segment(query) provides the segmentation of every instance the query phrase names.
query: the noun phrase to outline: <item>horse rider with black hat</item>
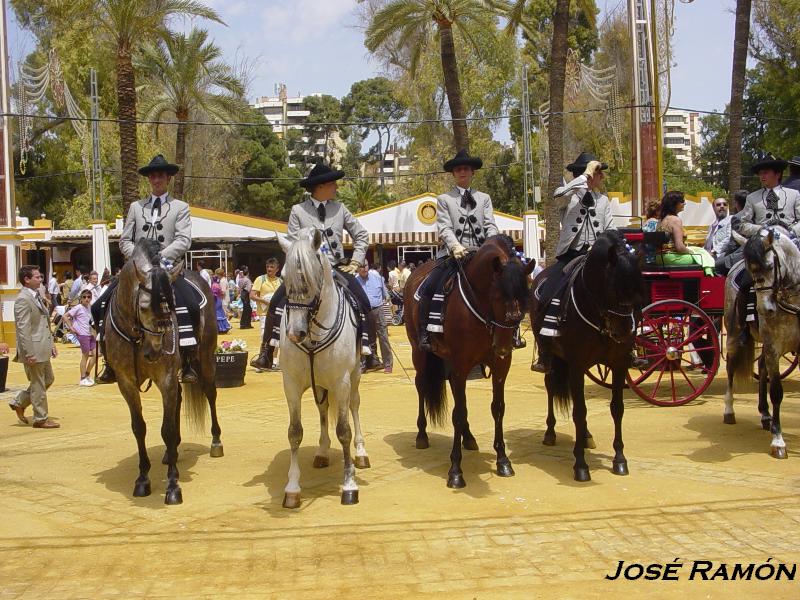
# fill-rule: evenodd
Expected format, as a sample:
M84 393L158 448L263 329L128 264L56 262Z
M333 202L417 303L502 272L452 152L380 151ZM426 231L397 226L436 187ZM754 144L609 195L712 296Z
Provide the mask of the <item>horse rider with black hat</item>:
M370 312L370 303L363 289L354 276L360 266L364 264L369 242L368 232L341 202L335 200L337 189L337 181L345 176L344 172L320 163L314 166L306 177L299 184L309 192L305 199L292 207L287 226L287 238L294 242L302 229L312 227L322 232L323 242L320 249L327 254L334 267L334 273L339 275L338 282L346 287L356 299L361 313L361 323L366 323L364 316ZM273 295L266 318L260 354L250 362L255 368L266 369L271 366L274 349L279 343L281 318L286 301L285 285L281 285ZM353 254L350 260L345 259L343 247L343 231L348 232L353 240ZM362 326L362 354L370 355L366 329Z
M181 260L191 245L191 218L188 204L171 196L167 189L171 179L178 171L180 166L168 162L160 153L137 172L148 179L152 191L148 196L130 205L119 242L120 250L126 260L132 255L136 242L141 239L151 239L159 242L162 267L172 269L177 261ZM179 343L182 362L181 381L188 383L197 382L198 376L192 365L192 360L197 354L197 330L199 326L201 300L204 296L200 289L181 274L173 283L178 324ZM117 285L116 277L104 293L92 306L93 318L100 332L109 300ZM95 381L102 383L114 383L116 379L112 367L106 362L104 370Z
M564 267L574 259L587 253L596 240L598 235L614 227L610 201L600 190L608 164L599 161L593 153L581 152L575 161L565 167L575 177L569 182L554 191L554 200L560 215L561 229L556 250L557 268L553 269L539 291L539 297L547 307L543 323L537 336L556 337L560 335L559 324L561 313L560 297L567 283L567 278L562 276ZM549 355L547 345L539 342L539 359L531 368L536 371L546 372Z
M765 154L751 168L753 174L758 175L762 188L748 195L743 209L731 217L732 229L747 239L757 234L764 228L778 224L796 235L800 234L800 192L782 185L781 181L783 173L789 163L771 154ZM755 294L751 289L753 280L746 269L742 276L738 298L740 317L743 335L747 335L746 321L755 321Z
M794 156L788 161L789 175L782 183L783 187L800 191L800 156Z
M420 298L419 311L420 324L419 346L422 351L431 351L430 333L440 333L444 331L444 282L457 271L457 261L463 259L469 251L481 246L487 238L500 233L494 219L492 202L489 195L471 188L471 183L475 173L484 164L480 158L471 156L463 148L451 159L444 163L443 169L452 174L455 185L451 190L437 197L437 227L440 243L436 265L431 271L427 279L417 292Z

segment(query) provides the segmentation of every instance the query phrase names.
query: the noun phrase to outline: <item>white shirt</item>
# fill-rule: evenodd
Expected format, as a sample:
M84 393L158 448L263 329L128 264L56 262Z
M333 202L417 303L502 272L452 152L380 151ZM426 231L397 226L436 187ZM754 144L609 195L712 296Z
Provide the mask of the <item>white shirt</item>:
M160 196L152 195L151 200L151 211L148 217L151 223L155 223L159 219L161 215L161 209L155 210L155 203L156 199L161 199L161 206L165 205L168 194L166 193Z
M56 297L59 293L60 289L56 276L51 276L51 277L48 283L48 291L52 297Z
M211 286L212 282L211 277L206 269L201 269L200 272L201 277L208 283L209 287Z

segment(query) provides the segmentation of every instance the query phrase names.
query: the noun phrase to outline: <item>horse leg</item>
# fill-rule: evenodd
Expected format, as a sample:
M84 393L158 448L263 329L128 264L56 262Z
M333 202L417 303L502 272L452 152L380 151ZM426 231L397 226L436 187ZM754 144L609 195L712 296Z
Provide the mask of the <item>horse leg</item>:
M166 446L167 464L167 477L168 481L165 498L165 504L174 505L182 503L182 492L178 483L179 475L177 464L179 429L179 421L180 417L179 410L180 395L177 380L173 375L164 382L164 386L161 390L163 407L163 416L161 432L163 440Z
M356 468L362 469L371 467L369 457L365 448L365 440L361 429L359 412L360 406L360 393L358 387L360 376L360 372L355 379L351 377L351 385L350 410L353 420L355 455L354 461Z
M627 461L623 452L624 445L622 437L622 421L624 412L623 391L623 387L625 379L625 370L617 369L612 370L612 397L610 407L611 414L614 421L615 432L613 446L615 452L615 456L612 463L612 472L617 475L628 475Z
M554 446L556 443L556 436L554 428L556 423L556 419L554 415L554 398L551 390L552 388L551 384L553 375L550 373L545 374L545 383L547 392L548 404L548 412L546 420L547 427L542 444L549 446Z
M761 425L763 430L767 431L771 430L772 421L767 400L768 388L771 396L771 388L772 372L767 367L765 358L762 351L762 355L758 360L759 372L759 400L758 409L761 416ZM779 372L777 376L780 380Z
M511 463L506 454L503 430L503 420L505 411L504 392L504 386L508 370L510 366L510 356L502 361L502 365L499 373L496 369L500 361L496 361L492 369L492 378L493 394L491 406L491 410L495 425L495 436L493 445L497 455L497 474L502 477L509 477L515 474Z
M135 386L128 384L119 379L119 388L128 405L131 416L131 427L136 439L139 456L139 475L135 482L133 497L145 497L151 495L151 486L149 476L151 465L145 442L146 434L146 425L142 413L141 399L138 391Z
M451 467L448 473L447 487L452 488L462 488L466 486L461 467L462 453L461 449L463 429L467 417L465 387L466 385L466 380L465 376L453 374L450 379L451 388L454 398L454 406L452 414L452 421L454 429L454 436L453 445L451 453Z
M289 410L289 422L288 436L291 453L287 484L285 488L285 496L282 504L284 508L299 508L301 502L300 495L300 470L298 458L298 450L303 438L303 429L301 421L301 400L302 390L297 390L287 384L287 378L284 378L284 389Z
M475 438L470 429L468 421L465 416L464 426L462 433L462 445L464 449L472 451L478 451L479 447Z
M587 413L584 394L584 389L583 372L574 374L575 369L570 369L569 380L573 404L573 409L572 414L576 432L575 437L575 441L573 453L575 457L574 472L574 480L581 482L585 482L591 480L589 469L585 459L585 454L587 427L586 417Z
M416 371L415 380L415 384L418 394L418 413L417 424L418 432L416 438L416 449L427 449L429 446L429 439L426 431L427 427L427 420L425 414L424 390L425 382L425 370L423 354L414 348L412 351L412 358Z
M338 407L337 423L336 428L337 437L342 447L344 464L341 503L345 505L357 504L359 500L358 486L355 479L355 468L351 454L352 432L349 421L349 399L351 394L349 376L345 381L341 382L336 391L336 399Z
M318 387L317 395L323 399L317 406L320 418L320 435L318 448L314 456L313 463L313 468L324 468L329 466L329 452L331 444L331 440L329 434L328 419L329 405L328 392Z
M771 421L771 427L772 439L770 453L774 458L785 459L788 457L785 441L783 440L780 419L780 406L782 402L783 394L782 382L780 378L779 364L776 359L775 366L771 371L772 375L770 385L770 398L773 410L773 415Z
M726 365L727 383L724 398L724 404L723 423L728 424L736 424L735 412L733 407L734 401L734 372L731 365L732 361L731 346L729 343Z
M176 448L180 446L181 441L180 424L180 411L182 404L182 387L179 383L177 386L177 392L178 396L177 403L177 418L176 423L177 439L177 443ZM165 448L164 454L162 458L162 465L168 465L168 454ZM178 459L178 455L176 453L176 463Z
M201 374L203 391L208 401L211 420L211 428L212 440L210 448L210 456L215 458L224 456L224 452L223 445L221 441L221 430L218 419L216 407L217 393L216 387L214 382L209 375L209 369L201 369Z

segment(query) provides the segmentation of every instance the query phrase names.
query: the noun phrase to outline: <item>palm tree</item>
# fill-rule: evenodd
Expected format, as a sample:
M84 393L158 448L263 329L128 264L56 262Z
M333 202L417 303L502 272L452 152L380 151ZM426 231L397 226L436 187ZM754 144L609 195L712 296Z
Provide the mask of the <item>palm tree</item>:
M365 45L370 52L374 52L383 46L399 42L408 52L410 57L409 72L415 74L422 52L438 37L440 56L446 93L453 124L455 150L465 149L470 150L465 108L463 104L456 53L454 28L478 54L482 53L481 36L492 35L495 30L494 15L484 0L390 0L373 15L366 31Z
M730 125L728 158L729 166L728 191L731 197L741 187L742 155L743 106L750 28L750 23L752 0L737 0L732 68L731 95L729 107L729 121Z
M116 56L117 91L120 145L122 209L127 212L128 205L138 198L138 182L137 169L138 163L137 140L137 101L133 55L143 45L158 39L166 39L169 35L167 24L169 18L179 16L196 16L223 23L216 12L196 0L84 0L73 5L74 10L84 10L94 17L97 27L106 34L113 45Z
M243 98L244 86L235 75L231 67L219 60L222 55L221 48L208 41L208 31L194 27L189 34L176 33L166 39L144 47L135 64L143 79L137 90L142 98L141 115L145 121L178 120L175 147L175 162L182 167L176 177L173 190L176 197L183 198L188 121L199 116L217 123L230 122L247 105Z
M388 197L371 179L360 179L348 180L337 193L337 199L343 202L352 212L357 213L388 203Z
M548 144L549 162L546 198L550 198L557 187L561 184L564 164L563 155L564 133L564 103L567 57L569 25L570 0L557 0L553 18L553 33L550 55L549 88L550 113L548 120ZM553 202L544 202L544 215L546 228L545 253L548 263L555 261L555 251L560 233L560 217ZM495 9L508 19L508 31L514 31L518 26L524 29L529 26L523 19L528 0L514 0L510 2L501 0L495 0L490 2ZM587 15L593 17L596 6L594 0L577 0L579 8Z

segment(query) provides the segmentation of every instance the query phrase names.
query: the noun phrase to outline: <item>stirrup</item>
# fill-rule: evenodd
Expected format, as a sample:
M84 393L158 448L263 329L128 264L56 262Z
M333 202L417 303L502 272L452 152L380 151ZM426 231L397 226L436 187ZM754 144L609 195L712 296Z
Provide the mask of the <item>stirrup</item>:
M269 354L268 350L264 349L259 353L259 355L250 361L250 366L256 369L266 370L271 366L268 355Z
M111 384L117 381L113 368L106 362L105 362L103 366L103 371L96 377L95 382L101 384Z
M192 368L191 363L183 367L180 375L180 379L181 383L198 383L199 379L197 372Z

